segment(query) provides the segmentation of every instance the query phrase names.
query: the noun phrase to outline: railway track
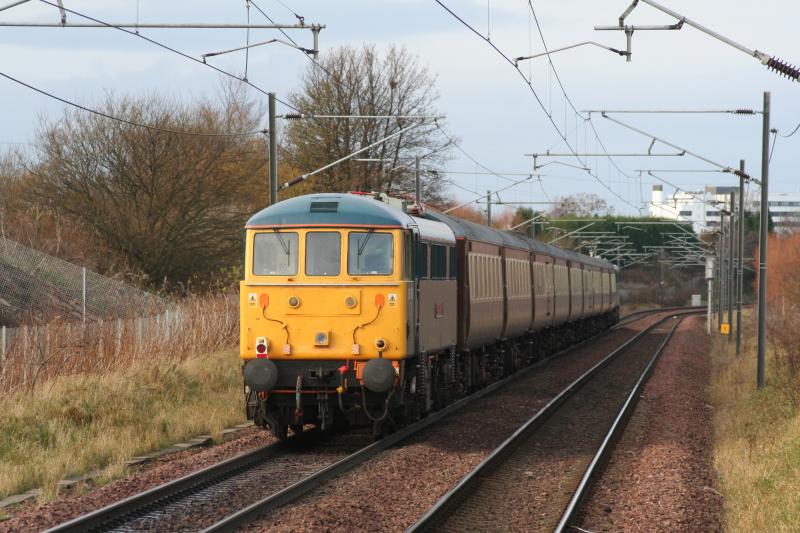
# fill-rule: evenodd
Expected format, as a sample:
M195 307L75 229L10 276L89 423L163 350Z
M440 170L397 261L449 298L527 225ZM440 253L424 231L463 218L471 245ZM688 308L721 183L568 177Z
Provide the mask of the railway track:
M315 429L281 442L276 442L234 457L114 503L48 530L54 532L99 531L157 531L200 530L216 521L220 515L229 513L231 508L237 509L246 506L263 495L265 488L288 485L345 457L367 445L372 440L370 432L352 432L323 436Z
M421 431L465 406L496 391L528 373L559 354L595 340L598 335L568 348L454 403L447 407L376 442L372 442L366 433L349 433L336 435L320 440L318 431L310 431L283 442L275 443L232 458L122 500L49 529L49 532L101 531L163 531L167 530L202 531L231 531L296 499L316 487L348 471L382 451ZM626 316L617 328L667 310L653 309ZM272 487L271 492L265 496L265 487Z
M495 530L566 531L607 455L620 435L657 360L682 319L701 310L690 310L660 319L614 350L566 388L526 422L443 497L406 532L413 533L428 531L474 531Z

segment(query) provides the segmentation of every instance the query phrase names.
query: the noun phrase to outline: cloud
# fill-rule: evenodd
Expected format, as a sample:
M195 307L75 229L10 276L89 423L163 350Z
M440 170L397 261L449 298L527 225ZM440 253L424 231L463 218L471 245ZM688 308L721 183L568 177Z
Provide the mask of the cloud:
M30 81L42 81L46 82L61 81L96 80L141 73L155 69L163 59L163 54L154 52L143 52L101 49L73 49L46 47L35 47L0 44L0 57L4 58L3 70L11 75L15 75Z

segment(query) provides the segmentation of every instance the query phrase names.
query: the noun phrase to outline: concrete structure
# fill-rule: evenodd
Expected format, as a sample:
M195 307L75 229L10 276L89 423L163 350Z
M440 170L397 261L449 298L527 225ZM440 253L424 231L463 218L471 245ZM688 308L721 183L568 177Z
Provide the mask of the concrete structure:
M769 192L769 211L777 231L794 231L800 228L800 192L788 193L775 193ZM753 209L758 210L761 203L757 200L751 204Z
M678 191L664 199L663 185L654 185L652 190L651 201L649 208L650 216L685 221L691 221L695 232L699 233L718 228L720 219L720 208L727 208L732 190L738 195L738 187L722 186L718 187L708 186L703 190L686 192Z
M699 233L719 228L720 209L729 209L730 193L734 192L738 203L738 186L707 186L704 190L683 192L677 192L665 198L662 185L653 185L649 210L651 216L692 222L695 232ZM769 207L776 229L780 231L791 231L800 227L800 192L795 193L770 193ZM750 197L745 199L745 209L757 211L761 206L756 194L751 191Z

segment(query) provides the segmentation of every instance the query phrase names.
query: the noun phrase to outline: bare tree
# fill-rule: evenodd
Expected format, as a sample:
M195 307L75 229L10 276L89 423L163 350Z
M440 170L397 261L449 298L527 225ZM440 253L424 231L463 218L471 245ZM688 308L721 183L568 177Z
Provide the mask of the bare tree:
M266 195L264 182L265 152L263 139L244 136L216 137L180 134L144 129L75 110L65 112L60 120L43 123L38 134L38 158L32 169L31 201L52 206L82 224L110 251L121 256L130 267L141 272L153 284L186 282L192 279L207 277L218 270L236 264L241 247L241 228L248 215ZM160 128L193 132L231 132L257 129L261 119L259 111L239 87L229 86L224 89L221 104L209 101L188 105L154 95L137 98L108 96L101 108L106 113ZM258 196L252 191L265 191Z
M566 217L571 216L580 218L589 217L593 217L612 214L614 208L609 206L606 200L593 193L580 193L572 195L558 198L556 203L551 209L549 214L553 217Z
M305 114L346 115L437 115L434 104L438 97L435 88L435 77L404 48L392 46L381 56L373 44L357 48L347 46L335 49L320 60L324 70L311 64L303 76L300 90L291 96L290 101ZM301 191L379 191L389 193L411 192L414 188L414 156L423 156L425 168L436 168L444 162L448 143L446 138L437 133L435 125L426 125L408 131L359 155L359 159L376 159L372 162L348 161L319 175L303 187ZM305 119L289 122L285 137L287 155L295 168L308 172L378 141L412 124L413 120L371 120ZM439 179L426 174L423 178L423 196L431 200L441 200L443 182Z

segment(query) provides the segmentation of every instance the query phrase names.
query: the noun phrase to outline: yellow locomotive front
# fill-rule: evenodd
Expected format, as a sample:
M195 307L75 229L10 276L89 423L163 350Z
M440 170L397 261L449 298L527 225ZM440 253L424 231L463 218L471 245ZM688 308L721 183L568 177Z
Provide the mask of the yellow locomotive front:
M283 438L289 427L298 432L306 422L326 427L333 423L379 421L385 417L397 384L402 382L406 359L413 351L412 315L409 300L413 301L413 278L411 257L413 234L409 226L410 217L375 200L355 195L310 195L287 200L261 211L249 220L246 230L245 278L240 285L240 352L243 362L248 417Z

